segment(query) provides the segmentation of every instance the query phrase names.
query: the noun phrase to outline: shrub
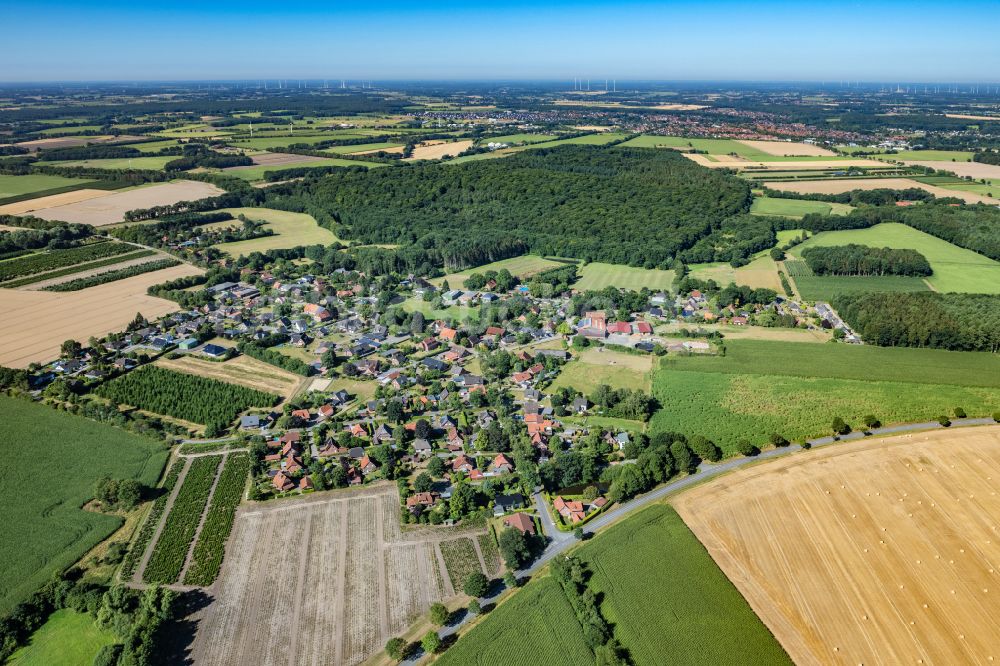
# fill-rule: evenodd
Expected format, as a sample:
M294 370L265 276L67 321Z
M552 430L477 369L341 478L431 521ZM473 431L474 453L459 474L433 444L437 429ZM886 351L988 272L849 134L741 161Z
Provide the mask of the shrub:
M489 582L485 575L480 572L474 572L467 577L462 590L469 596L478 598L484 596L488 589Z
M881 425L880 421L875 415L869 414L864 417L864 422L867 428L876 428Z
M450 614L447 608L443 603L435 602L430 606L429 617L432 623L439 626L444 626L447 622Z
M400 661L404 658L404 654L406 643L402 638L395 637L388 640L385 647L386 654L395 661Z
M949 427L951 424L949 417L945 415L943 415L937 418L939 424L944 427Z
M851 427L839 416L834 418L831 427L835 435L845 435L851 433Z
M769 440L772 445L776 447L785 447L789 445L789 441L784 437L778 433L773 433L769 436Z
M477 599L473 599L468 606L468 612L474 615L479 615L482 611L480 603Z
M961 407L954 407L954 416L957 418L963 419L967 417L965 410Z
M747 440L740 440L736 446L738 452L742 455L750 457L758 455L760 453L759 449Z
M421 640L421 645L427 654L434 654L440 649L441 643L441 639L437 632L433 631L428 631Z

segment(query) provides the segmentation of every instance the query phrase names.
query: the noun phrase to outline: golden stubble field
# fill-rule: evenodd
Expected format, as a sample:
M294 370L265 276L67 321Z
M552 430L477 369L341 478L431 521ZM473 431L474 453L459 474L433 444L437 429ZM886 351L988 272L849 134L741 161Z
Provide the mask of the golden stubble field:
M33 214L39 218L100 226L122 222L127 211L173 204L182 201L193 201L221 194L223 190L211 184L198 181L181 180L118 192L108 193L102 196L51 207L34 209Z
M858 189L862 190L885 189L903 189L916 188L924 190L938 197L952 197L961 199L968 203L979 203L998 204L999 200L976 194L957 190L952 190L919 182L908 178L885 178L881 179L836 179L790 182L764 182L765 186L777 190L799 193L837 194Z
M153 319L178 309L177 303L148 295L146 291L149 286L185 276L201 274L201 270L186 264L72 292L49 292L0 289L0 311L4 315L0 323L0 365L25 369L33 361L50 361L58 357L60 346L68 338L86 343L90 336L102 336L110 332L123 330L139 311L148 319Z
M194 663L230 666L250 664L357 664L382 651L387 639L402 634L433 602L455 596L438 544L463 535L448 528L423 527L403 533L399 524L399 500L394 484L384 483L369 488L310 494L302 498L244 505L237 515L219 579L209 591L213 601L196 616L198 626L191 653Z
M251 357L242 355L223 362L211 360L192 354L173 359L164 357L157 360L155 364L174 370L249 387L254 389L280 394L284 400L292 397L301 385L307 382L305 378Z
M674 502L677 510L797 664L984 664L1000 657L1000 428L988 426L912 434L807 452L745 469L681 494Z
M441 141L427 141L416 145L413 150L412 156L403 161L413 161L425 159L429 160L434 159L440 159L447 155L456 156L472 147L473 140L460 140L451 142Z

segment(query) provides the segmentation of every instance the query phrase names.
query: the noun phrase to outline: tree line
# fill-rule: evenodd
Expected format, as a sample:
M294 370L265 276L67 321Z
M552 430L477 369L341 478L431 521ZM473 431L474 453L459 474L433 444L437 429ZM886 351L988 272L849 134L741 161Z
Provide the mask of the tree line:
M905 276L928 276L932 274L932 268L925 256L916 250L910 249L878 248L855 244L849 244L842 246L815 246L804 249L801 253L803 259L815 275L866 276L900 275Z

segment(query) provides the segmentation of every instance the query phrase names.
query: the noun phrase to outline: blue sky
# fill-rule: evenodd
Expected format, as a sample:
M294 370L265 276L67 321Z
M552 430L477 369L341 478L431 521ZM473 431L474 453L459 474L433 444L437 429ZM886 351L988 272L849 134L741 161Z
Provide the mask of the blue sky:
M724 80L1000 81L1000 1L959 0L943 2L889 0L818 2L779 0L639 2L512 0L502 2L410 1L340 2L336 0L107 1L75 2L4 0L2 14L9 29L0 43L0 81L312 78L423 79L590 79Z

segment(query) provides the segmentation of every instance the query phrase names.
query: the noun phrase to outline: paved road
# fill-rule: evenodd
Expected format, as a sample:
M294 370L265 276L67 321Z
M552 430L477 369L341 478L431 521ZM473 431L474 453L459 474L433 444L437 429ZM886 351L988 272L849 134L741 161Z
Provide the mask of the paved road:
M679 490L755 462L781 457L803 449L799 444L767 450L752 458L739 457L716 463L703 462L696 473L667 483L649 492L622 503L584 526L584 532L590 534L645 506ZM551 533L563 537L553 539L538 558L528 567L515 573L519 579L533 574L554 558L576 543L574 536L557 531L539 492L534 494L535 503L542 518L543 530L548 535L551 524ZM855 441L871 436L889 435L943 428L937 421L897 425L856 432L837 438L830 436L808 440L813 448L841 441ZM440 629L439 634L443 639L456 633L472 616L466 612L453 624ZM986 425L997 423L991 418L953 419L951 427ZM480 600L481 607L496 602L505 591L503 583L498 581L493 595ZM418 663L424 655L421 649L416 654L402 663L412 666Z

